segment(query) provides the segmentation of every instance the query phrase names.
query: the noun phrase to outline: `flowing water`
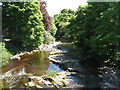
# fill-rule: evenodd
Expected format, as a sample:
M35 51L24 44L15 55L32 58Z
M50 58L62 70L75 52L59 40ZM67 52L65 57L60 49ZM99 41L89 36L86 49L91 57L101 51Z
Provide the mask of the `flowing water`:
M41 52L34 52L33 54L29 55L25 54L27 55L22 56L21 60L14 60L10 63L9 64L2 67L1 66L2 71L0 79L0 87L5 88L17 88L24 87L22 83L29 82L29 78L28 77L29 75L33 75L40 76L46 74L47 71L50 70L57 72L65 71L66 70L72 73L73 74L69 75L68 76L69 79L73 79L73 83L72 81L71 85L65 86L68 88L72 88L75 82L76 83L79 85L76 87L94 88L101 88L99 87L106 88L117 87L117 89L120 85L119 84L120 80L120 76L118 72L112 69L100 69L100 67L96 66L96 64L91 62L91 61L87 63L82 61L81 58L82 53L80 53L79 49L78 49L72 44L67 43L59 45L58 44L56 51L52 51L58 53L58 55L57 56L51 55L49 56L53 56L53 59L57 60L56 61L55 64L51 63L51 61L47 58L49 55L49 52L39 51ZM57 64L56 62L60 61ZM112 82L113 80L115 82ZM110 81L111 79L112 81ZM117 79L114 79L115 78Z
M53 64L51 64L47 57L48 57L49 53L50 52L39 51L41 52L34 52L33 54L29 55L27 54L22 56L21 59L22 60L14 60L8 64L0 68L1 70L2 68L2 73L0 73L1 74L0 81L0 87L3 88L20 88L20 85L21 85L26 82L29 82L28 76L31 75L40 76L46 74L46 72L47 70L62 71L59 67ZM22 89L24 87L22 86L21 86Z
M15 60L10 63L9 64L2 67L2 72L3 74L7 72L7 74L8 76L10 72L11 76L16 75L27 75L31 74L36 75L40 75L45 74L45 72L49 65L49 59L48 61L47 56L50 54L47 52L36 52L30 55L24 55L21 60ZM3 75L4 77L6 76L4 75Z
M86 60L86 55L90 55L84 52L85 49L81 49L76 47L74 44L70 44L66 43L67 44L63 44L59 45L59 48L62 49L62 50L68 52L62 56L65 56L64 59L65 60L69 59L70 62L60 65L62 66L60 67L66 70L68 70L72 72L76 72L76 74L73 73L72 77L70 74L70 78L74 79L80 86L81 88L81 86L87 88L120 88L120 70L118 69L107 67L103 65L99 64L100 63L95 61L97 60L92 59L92 58L88 60Z

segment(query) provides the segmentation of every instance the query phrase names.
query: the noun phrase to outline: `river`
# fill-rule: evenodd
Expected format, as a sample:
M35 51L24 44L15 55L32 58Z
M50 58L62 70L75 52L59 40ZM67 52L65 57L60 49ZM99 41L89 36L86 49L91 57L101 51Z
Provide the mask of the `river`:
M22 56L21 60L14 60L7 65L1 67L2 71L0 79L0 87L5 88L22 88L24 87L23 83L29 82L29 80L28 76L41 76L46 74L48 70L49 71L55 71L56 73L65 71L70 72L70 75L67 75L68 78L73 80L67 85L63 87L68 88L84 88L82 87L89 88L119 88L120 86L120 75L119 73L120 71L112 68L106 67L105 66L103 67L98 66L98 64L92 62L92 60L91 60L87 62L82 60L82 58L81 58L83 54L81 49L78 49L74 44L70 43L63 43L53 47L56 48L51 51L52 52L44 51L34 52L33 54L29 55L25 54L27 55ZM47 88L46 85L45 88Z

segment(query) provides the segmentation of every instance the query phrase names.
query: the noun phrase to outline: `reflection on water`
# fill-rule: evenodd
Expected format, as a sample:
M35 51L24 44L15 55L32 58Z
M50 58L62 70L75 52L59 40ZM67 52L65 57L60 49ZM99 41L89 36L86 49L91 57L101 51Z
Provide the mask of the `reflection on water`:
M47 58L49 54L49 52L45 52L41 51L43 52L34 52L34 53L30 55L31 54L26 54L22 56L21 55L21 59L20 61L16 60L13 61L7 65L3 66L2 69L2 76L0 78L0 87L3 88L22 88L25 86L23 85L25 82L29 82L28 76L31 75L39 75L37 76L43 75L47 73L46 71L48 70L52 70L56 72L64 71L62 70L57 66L53 64L50 64L49 60Z
M59 66L58 66L54 64L50 64L47 70L51 70L56 72L56 73L61 72L64 71L60 69Z
M3 77L7 76L22 75L27 75L31 74L36 75L41 75L45 74L47 69L49 65L49 61L48 61L47 57L49 54L49 52L36 52L31 55L27 55L27 54L21 57L22 59L19 61L15 60L13 61L9 64L2 67L2 73L3 75L2 74Z

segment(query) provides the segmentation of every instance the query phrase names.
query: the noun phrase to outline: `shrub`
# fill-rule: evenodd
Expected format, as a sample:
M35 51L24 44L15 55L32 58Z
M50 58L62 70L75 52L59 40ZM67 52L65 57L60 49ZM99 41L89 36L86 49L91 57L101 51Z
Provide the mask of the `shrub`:
M5 47L5 44L0 42L0 67L9 63L9 60L12 55L10 52L9 53Z
M45 34L44 39L44 43L47 44L51 44L55 42L55 39L49 32L45 31L45 32L44 36Z

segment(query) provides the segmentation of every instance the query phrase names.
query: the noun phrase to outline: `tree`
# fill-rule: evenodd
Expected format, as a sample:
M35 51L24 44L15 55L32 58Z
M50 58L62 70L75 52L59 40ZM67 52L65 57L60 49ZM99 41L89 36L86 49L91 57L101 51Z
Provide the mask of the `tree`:
M92 38L91 39L89 42L92 52L94 52L98 55L104 58L104 61L111 64L111 65L120 66L120 61L119 56L120 58L120 52L119 54L120 50L119 45L120 45L120 41L119 37L116 37L120 35L120 32L118 27L119 21L118 23L119 18L118 20L119 15L120 15L118 11L119 9L119 4L117 3L110 3L110 7L106 10L104 12L100 13L101 17L97 20L99 20L99 26L96 28L94 30L95 34L94 32L94 37Z
M43 22L45 26L45 30L49 31L50 32L51 31L52 23L52 17L50 17L46 9L47 5L48 4L44 1L40 0L40 9L42 13L43 17Z
M45 26L45 30L46 30L44 33L44 43L47 44L52 44L55 40L54 36L55 36L57 29L54 22L54 18L53 20L51 16L50 17L46 9L47 5L47 3L45 1L39 0L40 2L40 9L42 13L43 17L43 22Z
M120 22L119 24L120 11L119 13L120 6L120 2L118 3L105 3L91 2L86 6L82 7L80 6L76 12L75 11L76 17L71 19L69 23L71 24L67 25L68 36L69 40L73 41L73 42L80 47L85 47L87 52L90 54L85 57L89 56L88 58L92 57L90 58L94 59L97 57L102 60L98 60L101 61L105 63L109 63L109 65L113 65L119 67L120 67L120 46L119 48L120 42L119 36L120 34L119 26ZM68 12L65 10L61 11L64 12ZM57 17L58 19L60 18L58 17Z
M60 14L57 14L54 16L55 24L58 30L57 29L56 37L59 41L60 38L65 38L67 34L68 30L67 32L67 27L70 23L70 21L73 17L74 19L74 14L73 13L74 11L68 9L67 11L67 9L63 9Z
M38 46L41 44L43 44L44 37L43 36L45 29L44 30L44 25L42 21L43 21L42 14L39 8L40 4L40 3L36 1L37 2L11 2L7 3L9 2L4 2L3 5L3 10L2 8L3 16L3 30L7 32L8 33L7 37L11 39L11 41L14 45L18 45L23 47L30 48Z
M55 21L56 20L52 19L52 23L51 30L51 35L54 36L56 35L57 29L56 24L55 26Z

